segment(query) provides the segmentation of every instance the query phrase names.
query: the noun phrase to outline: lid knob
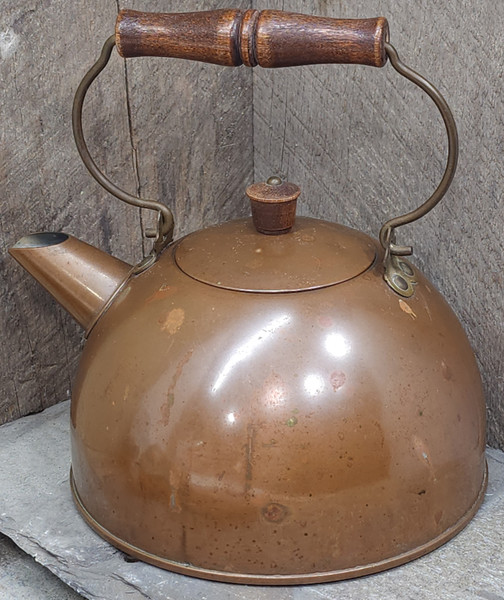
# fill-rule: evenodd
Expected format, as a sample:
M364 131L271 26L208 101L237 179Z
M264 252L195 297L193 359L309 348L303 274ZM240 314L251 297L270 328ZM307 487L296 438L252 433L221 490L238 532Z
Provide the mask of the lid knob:
M251 202L252 216L253 222L258 232L268 235L276 235L288 233L294 225L296 214L296 201L301 192L300 188L295 184L284 182L278 177L270 177L267 182L257 183L253 184L246 189L246 193Z

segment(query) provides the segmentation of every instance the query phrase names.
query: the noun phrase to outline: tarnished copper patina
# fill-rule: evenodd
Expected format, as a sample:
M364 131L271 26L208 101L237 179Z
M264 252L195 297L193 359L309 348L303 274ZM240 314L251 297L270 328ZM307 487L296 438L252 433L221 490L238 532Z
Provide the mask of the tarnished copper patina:
M348 227L294 214L300 188L275 178L248 187L254 217L221 224L170 242L172 221L169 211L161 211L153 253L134 268L64 234L36 234L22 239L10 253L46 286L87 330L87 340L74 389L71 412L72 490L80 513L99 534L130 555L180 573L216 580L255 584L285 584L330 581L376 572L411 560L443 544L467 524L482 501L486 484L484 399L476 361L460 323L434 286L404 257L411 249L394 244L394 228L422 215L438 202L450 183L456 164L456 128L436 89L429 93L443 113L451 145L446 173L434 195L417 210L384 224L379 241ZM286 17L230 11L248 28ZM74 120L80 152L98 180L79 129L84 91L77 100ZM383 21L373 20L365 26L378 31L390 57L395 53L383 38ZM382 62L382 53L370 44L364 60Z

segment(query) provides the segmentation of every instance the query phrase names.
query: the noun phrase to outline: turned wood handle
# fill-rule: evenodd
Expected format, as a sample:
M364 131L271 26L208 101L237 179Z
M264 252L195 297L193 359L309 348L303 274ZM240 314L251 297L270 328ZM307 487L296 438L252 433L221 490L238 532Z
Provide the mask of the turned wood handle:
M146 13L126 9L119 12L116 27L116 44L121 57L156 56L182 58L229 66L247 65L252 67L258 65L268 68L327 63L342 63L361 64L382 67L386 62L385 44L388 40L388 24L384 17L369 19L338 19L305 15L274 10L264 11L229 9L188 13Z

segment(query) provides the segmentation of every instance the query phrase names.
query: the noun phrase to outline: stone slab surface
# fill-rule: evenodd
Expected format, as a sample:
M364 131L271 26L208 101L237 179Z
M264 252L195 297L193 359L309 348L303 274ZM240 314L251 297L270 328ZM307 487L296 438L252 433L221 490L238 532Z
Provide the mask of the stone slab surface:
M82 600L82 596L69 587L61 580L23 551L9 538L0 534L0 599L5 600Z
M427 556L392 570L364 578L330 584L288 587L255 587L209 582L171 573L139 562L129 564L123 554L98 537L82 520L73 504L68 481L70 462L69 439L69 402L64 402L36 415L26 417L0 427L0 532L8 536L20 547L86 598L95 600L195 600L380 600L387 599L414 600L504 600L504 452L488 449L490 481L484 504L469 526L449 543ZM0 587L2 582L2 571L0 567Z

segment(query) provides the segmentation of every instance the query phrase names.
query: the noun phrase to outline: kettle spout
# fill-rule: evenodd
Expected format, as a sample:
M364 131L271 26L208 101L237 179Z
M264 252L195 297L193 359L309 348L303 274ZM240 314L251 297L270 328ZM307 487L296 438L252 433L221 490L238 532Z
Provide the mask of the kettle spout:
M12 257L26 269L72 316L88 332L123 281L125 281L132 269L130 265L98 249L67 234L46 232L26 236L19 240L9 251Z

